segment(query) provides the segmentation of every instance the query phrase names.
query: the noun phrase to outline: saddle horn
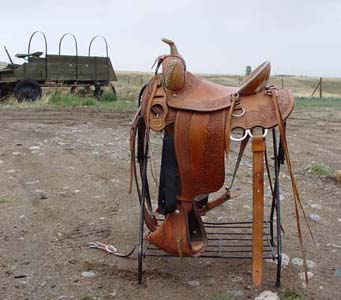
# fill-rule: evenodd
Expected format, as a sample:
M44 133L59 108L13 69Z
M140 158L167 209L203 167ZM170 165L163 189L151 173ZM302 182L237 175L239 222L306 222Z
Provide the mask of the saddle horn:
M173 54L178 55L179 55L179 53L175 44L173 41L166 38L162 38L161 41L169 45L170 47L170 54L175 55Z
M178 49L173 41L162 37L161 41L169 45L170 47L170 55L165 56L162 61L162 67L163 79L165 86L168 90L175 91L179 91L183 89L185 85L185 77L186 69L185 62L179 53Z

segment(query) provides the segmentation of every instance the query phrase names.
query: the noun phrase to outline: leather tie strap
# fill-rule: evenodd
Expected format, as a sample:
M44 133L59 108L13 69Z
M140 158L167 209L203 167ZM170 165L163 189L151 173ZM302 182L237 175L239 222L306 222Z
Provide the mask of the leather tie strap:
M231 103L230 107L226 112L226 117L225 136L225 150L226 160L228 160L229 156L230 142L231 138L230 137L232 129L232 116L235 106L236 103L239 99L239 95L238 93L234 93L232 94L231 95Z
M299 207L300 207L305 221L310 234L314 242L315 241L310 227L305 213L304 208L300 199L299 194L297 187L292 170L291 162L290 160L289 153L284 127L284 122L280 110L278 102L278 94L277 89L273 88L268 91L272 96L273 104L278 124L280 134L280 138L282 145L285 159L289 175L290 176L293 193L295 209L296 220L297 226L298 236L301 248L301 252L303 260L303 264L305 276L305 280L306 284L308 283L307 266L306 259L306 255L304 247L300 223Z
M237 159L234 170L231 182L229 187L227 188L230 190L231 190L236 177L236 175L238 171L243 155L249 140L250 136L248 135L247 134L246 138L241 141L240 146L240 147Z
M264 138L260 135L254 135L252 141L253 163L253 246L252 269L252 276L255 286L259 286L262 282L263 264L263 230L264 208L264 163L265 143Z
M141 115L141 111L140 107L135 115L131 125L130 134L130 169L129 188L129 194L131 194L134 175L136 171L135 149L137 130L139 122L142 117Z

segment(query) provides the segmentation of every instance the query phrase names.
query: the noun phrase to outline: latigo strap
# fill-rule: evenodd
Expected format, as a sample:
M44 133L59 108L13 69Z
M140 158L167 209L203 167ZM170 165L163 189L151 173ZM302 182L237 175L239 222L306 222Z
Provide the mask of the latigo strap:
M252 269L252 276L254 284L258 286L262 283L263 263L263 230L264 208L264 161L265 143L264 138L260 135L254 135L252 141L253 163L253 246Z

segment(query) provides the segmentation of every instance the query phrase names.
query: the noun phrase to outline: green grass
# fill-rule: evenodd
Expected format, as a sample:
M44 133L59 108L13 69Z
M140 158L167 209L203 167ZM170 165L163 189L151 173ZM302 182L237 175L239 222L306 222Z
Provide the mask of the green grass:
M333 171L330 167L325 165L321 163L312 163L310 167L311 172L316 175L321 176L328 176L332 175Z
M113 94L114 93L105 92L100 98L100 102L113 102L118 100L117 95Z
M229 295L215 294L213 294L209 296L209 300L232 300L235 298Z
M84 98L74 95L62 95L56 92L52 94L48 100L48 104L59 107L68 107L72 108L82 106L96 106L97 102L97 100L93 98Z
M321 98L303 97L297 97L296 100L296 107L299 108L320 108L329 107L334 108L341 109L341 98L325 98L319 99Z
M280 297L281 300L296 300L303 299L303 295L302 293L287 289L283 290L282 289L279 293Z
M118 100L117 96L116 96L111 93L105 93L98 102L95 98L86 97L86 98L74 95L62 95L58 93L53 93L49 98L46 105L56 107L68 108L83 107L93 107L99 110L107 110L130 111L134 111L138 108L134 101L122 100Z

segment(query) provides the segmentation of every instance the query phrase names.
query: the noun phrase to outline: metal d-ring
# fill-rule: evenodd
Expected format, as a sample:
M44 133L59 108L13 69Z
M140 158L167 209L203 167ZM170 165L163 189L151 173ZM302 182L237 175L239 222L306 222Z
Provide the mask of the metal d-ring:
M230 135L230 139L234 141L239 142L245 139L249 133L251 131L248 129L244 131L244 135L242 137L238 138L233 137L232 132Z
M268 129L265 129L263 134L262 137L265 138L268 132ZM253 136L250 130L249 129L245 130L248 131L249 136L252 138L253 138Z
M232 113L232 116L235 117L242 117L245 113L245 109L242 107L238 108L235 110L240 110L243 111L239 114L236 114Z
M238 138L233 137L233 136L231 133L230 136L231 140L238 142L239 142L245 139L247 136L248 134L252 139L253 137L253 136L250 129L246 129L244 135L242 137ZM265 129L263 134L262 137L265 138L268 133L268 129Z

